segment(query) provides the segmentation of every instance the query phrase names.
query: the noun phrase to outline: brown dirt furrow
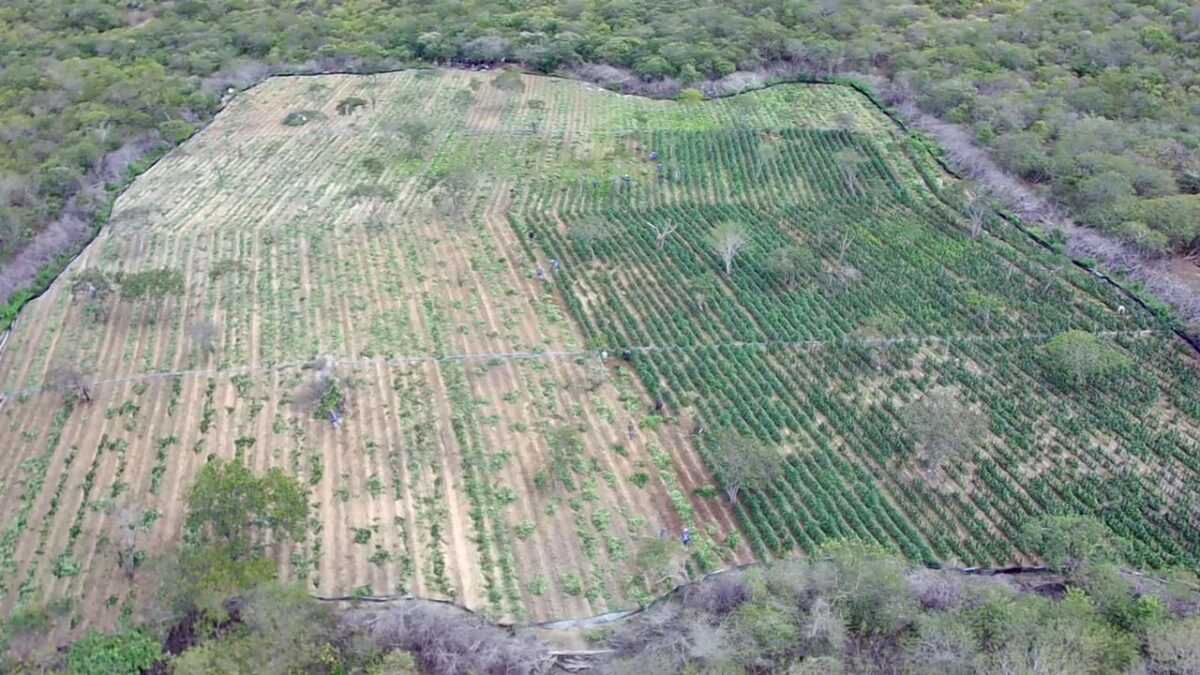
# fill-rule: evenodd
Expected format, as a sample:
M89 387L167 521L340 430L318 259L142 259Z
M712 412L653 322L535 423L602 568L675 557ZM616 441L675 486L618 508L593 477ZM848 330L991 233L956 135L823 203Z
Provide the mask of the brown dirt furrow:
M471 507L463 486L460 469L461 463L454 460L463 456L449 424L452 414L447 404L448 396L439 368L433 364L425 367L429 379L437 424L440 468L446 504L449 510L446 536L447 572L456 589L456 598L469 606L481 606L484 601L483 593L484 585L481 566L473 545L475 539L468 514ZM488 571L494 576L498 576L498 570Z
M504 535L510 537L519 565L519 577L526 595L527 608L532 617L538 599L528 594L529 584L537 578L552 584L561 571L576 568L579 553L571 549L568 538L561 536L570 526L570 521L562 517L563 508L551 523L544 512L548 491L538 489L533 482L533 475L547 463L548 451L532 434L521 435L512 430L517 423L535 430L537 422L528 403L518 398L518 404L505 404L499 425L482 429L492 448L509 450L513 453L502 474L502 483L517 492L517 501L509 508L515 511L510 527L528 519L537 525L528 539L521 541L511 529ZM496 393L522 389L518 363L509 362L488 371L486 390ZM552 612L568 612L581 610L577 600L550 594L542 598L540 605Z

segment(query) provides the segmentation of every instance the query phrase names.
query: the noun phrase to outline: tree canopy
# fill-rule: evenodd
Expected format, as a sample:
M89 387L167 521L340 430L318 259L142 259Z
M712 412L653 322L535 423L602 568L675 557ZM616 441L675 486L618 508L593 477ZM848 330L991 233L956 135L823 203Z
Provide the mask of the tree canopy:
M776 449L727 427L715 431L711 437L711 462L730 501L736 504L741 490L748 486L765 484L775 479L782 470L782 457Z
M649 91L691 102L722 91L715 83L733 73L774 67L823 76L856 71L883 77L895 101L959 126L1009 172L1048 189L1075 217L1152 251L1184 250L1197 246L1200 173L1192 90L1200 64L1195 8L1183 1L1065 0L1054 2L818 2L814 0L693 3L685 0L564 2L553 6L478 2L380 3L370 0L323 3L237 2L137 3L15 0L0 7L0 39L8 46L0 83L0 262L27 250L21 271L0 282L0 301L90 234L88 219L104 212L102 199L82 198L90 194L113 194L123 180L211 119L231 94L282 68L371 72L392 67L456 61L472 64L520 63L533 71L582 73L615 88ZM861 189L853 161L840 167L851 191ZM495 81L502 90L519 90L520 76L506 73ZM351 96L337 105L345 115L369 103ZM40 232L57 242L53 247L28 247Z
M1098 336L1081 330L1071 330L1056 335L1046 344L1046 351L1050 365L1059 373L1077 385L1087 382L1095 383L1127 367L1131 361L1127 355Z
M309 510L307 489L276 466L260 477L256 476L243 464L237 461L214 460L202 468L187 496L188 506L187 528L201 539L223 548L233 560L257 553L267 540L278 543L302 538L307 525Z
M951 391L943 388L937 388L925 393L922 397L904 407L901 414L905 427L914 440L919 458L928 474L933 474L945 459L968 452L982 439L987 429L986 416L963 405Z

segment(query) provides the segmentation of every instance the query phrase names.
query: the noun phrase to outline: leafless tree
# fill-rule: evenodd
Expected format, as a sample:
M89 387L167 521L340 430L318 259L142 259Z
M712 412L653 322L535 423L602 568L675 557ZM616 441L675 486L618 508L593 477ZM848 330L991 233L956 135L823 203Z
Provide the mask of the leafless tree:
M757 146L755 157L755 168L756 174L759 179L763 178L769 166L776 162L780 154L779 146L778 142L772 141L760 141Z
M645 539L639 547L634 559L634 565L641 577L643 589L648 592L665 585L669 587L688 581L688 574L686 565L687 557L681 544L673 536L665 539L651 538Z
M656 242L656 248L662 250L666 239L674 232L678 229L678 225L674 220L670 220L663 224L655 223L651 225L655 232Z
M478 178L474 172L466 168L461 168L448 172L439 179L432 195L434 206L442 209L450 215L459 218L465 218Z
M846 148L836 153L834 160L851 194L857 196L861 191L859 176L860 168L865 159L861 153L852 148Z
M219 332L216 326L213 322L204 320L191 323L186 330L186 335L190 341L194 349L203 354L212 353L216 351L216 342Z
M833 225L833 229L828 229L824 235L826 246L836 248L836 257L834 261L826 264L820 278L823 285L827 288L833 290L843 290L861 278L861 272L856 268L845 261L847 255L856 238L854 232L842 226Z
M47 386L68 396L74 396L86 403L91 403L89 385L85 375L82 370L74 366L60 365L48 371L45 379Z
M710 244L722 260L726 274L731 276L735 258L747 247L749 239L745 227L739 223L727 221L716 226L710 237Z
M604 364L602 359L598 356L594 356L588 360L588 392L594 392L602 386L608 379L608 371Z
M389 200L380 196L372 196L367 203L367 226L369 230L376 231L383 229L387 223L387 206Z
M332 384L332 379L320 373L315 377L305 384L293 398L293 404L299 412L310 415L315 412Z
M698 279L692 281L690 285L690 290L692 299L698 311L703 312L707 312L707 303L720 292L718 287L713 278L706 275Z
M606 222L597 218L584 218L570 224L567 229L568 237L587 249L592 260L596 260L595 244L602 241L610 236L610 230Z
M140 206L123 210L112 219L110 226L115 230L119 229L122 233L127 234L158 225L162 222L163 212L155 206Z
M837 252L836 264L840 266L844 263L845 258L850 248L853 244L856 238L855 234L851 231L847 230L842 230L835 236L834 240Z
M906 576L905 581L910 596L925 610L946 611L955 607L963 598L966 592L965 585L960 577L955 575L948 575L943 572L925 569L919 569L913 571Z
M1056 286L1057 282L1057 278L1062 269L1062 265L1057 265L1046 270L1046 278L1039 292L1044 296L1049 294L1052 288Z
M307 86L304 91L305 98L309 100L312 105L320 105L326 101L331 91L330 87L322 82L314 79Z
M1150 672L1156 675L1171 673L1200 673L1200 618L1190 617L1184 619L1162 622L1150 630L1147 641L1147 651L1151 665Z
M141 506L134 505L123 507L118 513L116 539L118 546L118 563L123 573L128 580L132 581L140 561L137 548L138 534L145 511Z
M973 238L979 238L983 232L985 219L989 211L989 207L984 197L980 195L975 195L968 200L966 204L966 209L970 222L970 233Z
M107 143L111 132L112 126L109 120L105 119L98 122L94 128L94 132L97 140L101 148L107 149Z
M786 245L771 252L767 262L769 269L783 280L785 287L790 291L796 290L800 274L807 268L816 264L815 258L808 249L798 245Z
M374 110L377 104L380 81L380 75L377 73L372 73L365 76L364 82L368 100L369 100L371 109Z
M111 276L101 270L94 268L88 268L75 275L72 281L71 292L74 301L82 303L83 312L93 320L101 322L107 318L108 312L107 300L116 287Z

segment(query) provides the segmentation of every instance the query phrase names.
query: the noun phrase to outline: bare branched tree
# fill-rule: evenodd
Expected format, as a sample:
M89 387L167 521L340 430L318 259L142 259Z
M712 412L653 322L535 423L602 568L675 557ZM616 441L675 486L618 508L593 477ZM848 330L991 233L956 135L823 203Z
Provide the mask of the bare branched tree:
M757 146L755 156L755 169L756 175L760 180L764 176L768 168L777 161L780 154L779 146L778 142L770 141L762 141Z
M711 276L706 275L698 279L693 280L690 285L690 289L692 300L695 305L697 310L701 312L706 312L708 303L712 299L719 293L718 287L714 280Z
M567 231L568 237L587 249L590 257L594 262L596 258L595 245L611 236L607 223L597 218L585 218L569 225Z
M970 233L973 238L979 238L983 231L986 217L990 209L984 197L977 195L967 200L966 209L970 222Z
M846 148L836 153L834 159L838 169L841 174L846 185L852 195L858 195L861 190L859 176L861 166L865 160L862 154L853 148Z
M365 76L364 81L368 100L369 100L371 109L374 110L377 104L380 84L380 75L377 73L372 73Z
M186 330L186 335L195 350L202 354L214 353L216 349L216 342L219 332L215 324L210 321L198 321L190 324Z
M710 244L722 260L726 274L732 275L734 260L747 247L749 240L745 226L739 223L731 222L725 222L716 226L710 237Z
M797 288L799 276L808 268L816 266L816 259L808 249L798 245L785 245L771 252L767 261L768 269L782 280L787 290L793 291Z
M71 288L73 300L81 304L85 315L98 322L102 322L108 317L108 306L106 301L116 288L115 284L111 276L103 271L95 268L88 268L75 275Z
M848 230L844 230L836 235L835 242L837 253L836 264L840 266L844 263L845 258L854 242L856 237L854 233Z
M118 513L116 539L118 546L118 563L123 573L131 582L141 561L137 547L138 536L145 510L137 505L132 505L122 508Z
M62 393L67 396L74 396L86 403L91 403L89 384L83 371L75 366L65 365L60 365L47 372L46 381L47 386Z
M468 208L479 177L467 167L447 172L438 179L432 195L432 199L434 206L457 218L465 218L468 214Z
M654 223L651 225L655 232L656 244L656 248L660 250L662 249L667 238L678 229L678 225L674 220L670 220L665 223Z

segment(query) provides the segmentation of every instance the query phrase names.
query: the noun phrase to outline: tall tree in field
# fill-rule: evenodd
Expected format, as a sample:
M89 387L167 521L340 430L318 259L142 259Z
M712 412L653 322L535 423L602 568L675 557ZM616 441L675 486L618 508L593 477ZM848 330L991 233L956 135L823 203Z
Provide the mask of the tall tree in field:
M508 96L522 93L525 89L525 84L519 70L514 68L506 69L494 78L491 83L494 88Z
M717 297L721 292L719 286L711 275L707 274L691 281L688 289L696 309L701 312L706 312L708 307L708 303Z
M190 324L186 329L185 333L187 337L196 351L202 354L212 353L216 351L216 341L219 333L215 324L210 321L199 321Z
M638 571L642 587L648 594L661 586L670 586L687 580L686 554L680 542L673 537L663 539L647 539L640 546L634 558L634 567Z
M757 178L762 179L765 175L769 167L775 164L780 156L780 146L778 141L770 140L760 140L756 147L755 160L755 173Z
M710 236L710 244L722 261L727 275L732 275L734 261L737 256L744 251L748 244L749 240L745 226L739 223L731 222L725 222L716 226Z
M799 276L806 270L815 268L817 264L816 258L809 249L799 245L792 244L783 246L771 252L767 261L768 269L781 280L786 288L791 292L797 288Z
M134 504L122 508L119 513L116 536L118 547L117 553L119 566L127 578L132 581L141 561L137 547L137 543L145 510L139 505Z
M966 180L959 183L957 187L949 193L951 197L968 217L970 235L974 238L978 238L982 233L987 215L990 211L990 206L984 192L984 188L974 181Z
M122 275L119 279L119 295L122 301L132 304L140 304L146 307L161 307L161 303L170 298L182 295L185 285L182 271L171 268L160 268Z
M46 386L61 392L68 397L73 396L86 403L91 403L89 383L83 371L75 366L64 365L55 367L48 371L45 378Z
M932 475L946 458L967 453L980 442L987 430L987 421L984 415L963 406L949 389L939 388L930 391L904 408L901 413L904 424L916 444L918 455L928 475Z
M719 474L722 485L731 503L736 504L741 490L748 486L759 485L773 481L780 475L782 459L777 449L765 445L755 439L740 434L732 428L724 427L713 433L711 444L713 448L711 458L714 470Z
M652 227L655 233L656 245L656 249L662 249L667 238L678 229L678 223L672 219L662 223L652 223Z
M73 277L71 288L72 300L82 304L83 313L93 321L102 322L107 318L108 313L107 300L112 294L116 287L112 276L96 268L90 268L80 272Z
M305 532L309 511L307 489L279 468L273 468L260 477L256 476L242 462L217 460L203 466L187 496L188 505L187 528L210 547L218 548L233 560L260 554L266 540L279 544L301 538Z
M835 164L845 183L852 195L858 196L861 190L860 179L860 170L866 158L857 150L852 148L846 148L837 152L834 157Z
M429 144L431 135L433 131L433 125L426 120L414 118L402 121L397 127L397 132L405 138L409 152L416 156L422 156Z
M1077 385L1107 377L1127 367L1131 361L1125 354L1093 334L1078 330L1072 330L1058 334L1047 343L1046 350L1051 366L1061 374L1071 379Z
M372 73L364 76L364 82L371 109L375 110L378 100L378 96L380 85L380 75L377 73Z
M597 218L585 218L568 225L567 236L587 250L592 261L596 259L595 245L609 237L610 233L607 223Z
M435 207L441 208L456 218L466 218L478 178L474 171L467 167L452 168L435 177L436 183L432 198Z
M990 208L985 198L981 195L976 194L969 197L966 203L966 210L970 223L970 233L973 238L979 238L983 233L986 217L990 210Z

